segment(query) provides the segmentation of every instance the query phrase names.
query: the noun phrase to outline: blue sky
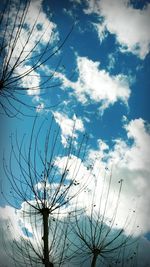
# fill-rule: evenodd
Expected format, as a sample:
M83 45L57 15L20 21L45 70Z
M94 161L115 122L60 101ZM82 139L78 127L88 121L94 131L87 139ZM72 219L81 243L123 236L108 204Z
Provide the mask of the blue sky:
M77 0L49 1L41 0L36 2L31 0L31 4L24 31L25 35L28 27L32 27L41 6L41 11L38 21L38 26L32 37L32 41L27 49L32 49L39 35L44 34L36 49L38 54L44 48L52 32L51 47L59 46L66 36L71 33L59 52L26 77L21 80L21 86L25 88L38 87L33 93L32 89L26 90L25 94L20 99L31 105L36 106L36 109L30 109L23 105L19 106L24 114L10 119L1 109L0 119L2 127L0 132L1 152L1 163L4 149L7 156L10 152L10 133L17 131L20 140L24 133L30 134L34 117L37 113L39 122L45 118L49 118L53 113L56 123L60 126L61 132L60 140L65 148L67 140L71 133L74 121L76 119L75 132L75 139L78 143L84 131L90 136L87 154L87 158L95 162L95 169L98 165L100 169L110 168L113 164L113 176L117 179L124 178L121 209L117 220L121 228L121 220L129 211L133 198L136 203L137 212L136 219L140 229L134 228L134 237L141 236L141 243L140 252L146 262L139 261L139 267L144 266L150 259L147 252L150 247L150 225L149 221L150 211L149 207L150 199L149 189L150 183L149 155L150 139L150 120L149 103L150 93L149 88L150 64L150 34L149 30L150 20L150 2L145 0L141 1L117 0ZM15 72L20 73L30 67L35 59L28 58ZM5 210L6 204L2 198L0 203L3 214L1 221L8 217ZM45 76L49 77L58 66L52 79L42 86ZM8 185L1 167L1 176L6 192ZM16 53L20 48L20 43L25 41L23 33L16 47ZM46 108L56 104L55 108ZM17 3L15 0L10 4ZM12 8L12 13L16 10ZM95 155L99 158L95 160Z

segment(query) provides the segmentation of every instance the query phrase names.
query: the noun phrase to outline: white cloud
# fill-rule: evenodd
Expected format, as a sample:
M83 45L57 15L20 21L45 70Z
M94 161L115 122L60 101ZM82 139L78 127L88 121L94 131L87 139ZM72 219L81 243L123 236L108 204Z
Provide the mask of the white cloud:
M0 207L0 215L1 213L0 219L5 223L3 224L4 230L8 234L7 238L11 237L12 239L14 238L18 240L21 234L22 236L23 234L19 226L19 219L20 219L17 212L16 212L14 208L7 205L8 206L2 207Z
M115 76L111 76L104 70L100 70L99 68L100 63L98 62L93 62L93 61L86 58L84 58L78 57L77 62L79 73L79 77L78 84L75 89L76 89L76 94L80 94L82 98L86 103L87 99L87 95L92 100L96 102L103 102L104 107L108 107L110 104L114 104L118 99L122 99L122 101L126 102L129 96L130 91L128 87L128 83L126 77L122 75Z
M8 55L4 60L9 61L9 67L12 72L10 81L14 82L14 87L17 86L17 82L21 84L18 84L25 89L24 92L31 96L36 96L40 95L41 90L40 86L41 82L41 77L40 72L41 68L40 63L44 60L48 59L49 55L47 52L46 48L50 48L54 41L58 41L58 32L56 32L56 24L52 22L43 9L43 0L36 1L34 0L29 3L20 4L19 8L16 1L11 1L11 7L9 17L10 21L7 27L7 32L5 26L3 27L4 31L1 35L5 37L8 46L6 47ZM4 16L4 26L6 23L8 15L6 11L6 16ZM49 17L51 14L49 10ZM39 108L36 110L39 111Z
M128 138L133 141L133 143L130 147L125 141L121 140L116 140L116 145L115 145L113 157L115 157L120 163L123 166L127 165L130 170L142 170L149 171L150 161L149 152L150 154L150 136L149 132L146 128L145 123L143 119L139 118L139 119L132 120L128 123L125 124L125 130L126 128Z
M16 240L16 234L15 230L13 233L13 237L12 236L9 231L7 227L8 227L7 220L9 216L13 221L13 217L14 219L14 224L16 224L17 220L16 216L14 217L15 209L11 207L7 206L8 207L0 208L0 214L1 216L0 221L2 229L3 227L5 238L5 246L3 240L2 236L1 234L0 242L0 246L1 248L0 253L1 265L3 266L7 266L9 267L14 266L14 262L12 262L10 257L7 253L11 254L13 243L12 245L13 238L14 237ZM137 260L138 264L139 267L143 267L148 266L150 258L149 254L150 246L150 242L145 238L140 238L139 242L138 243L138 256ZM64 234L68 225L69 224L62 224L62 221L57 230L57 237L58 242L55 242L54 246L55 244L56 249L60 248L59 251L62 247L63 238L60 239L60 235ZM76 260L76 258L74 258L73 262L71 261L63 264L62 266L66 266L70 267L75 266L74 264L74 260ZM67 240L67 244L69 241L71 247L72 238L75 238L69 230L68 233L69 240ZM88 263L87 261L85 266L89 266L91 265L90 260ZM41 221L37 222L40 227L41 227ZM41 230L39 233L40 239L41 237ZM26 227L28 224L28 222L26 222ZM54 226L54 222L52 221L52 222ZM131 247L128 248L131 250ZM22 208L26 208L24 207L22 206ZM33 232L33 228L32 226L32 230ZM63 230L62 232L62 228L63 226ZM52 237L52 235L49 236ZM22 266L24 266L23 263ZM18 227L17 230L18 232ZM7 240L6 238L7 235ZM39 243L39 238L38 241Z
M37 256L32 248L32 245L36 252L37 251L39 255L43 254L43 244L42 238L43 234L42 225L42 217L37 213L33 210L31 208L26 202L22 202L21 208L16 211L13 207L7 206L3 207L5 208L0 207L0 222L1 226L0 251L0 260L1 266L17 266L30 266L31 260L34 265L34 260ZM49 240L53 245L50 249L50 256L57 265L57 261L59 261L65 243L64 240L66 238L65 233L67 233L67 223L63 223L59 218L59 213L52 217L56 219L51 219L51 226L49 230ZM31 235L30 237L25 236L21 229L25 228ZM28 255L25 256L25 250L28 246ZM34 204L34 201L29 201L33 204ZM33 216L30 216L31 212ZM27 240L30 243L26 243ZM12 257L14 257L14 262L12 258Z
M139 118L140 119L131 120L129 123L126 119L124 122L125 123L124 127L126 131L127 135L127 139L116 139L113 149L108 148L108 146L103 145L101 146L99 145L97 150L91 150L89 155L91 159L94 163L94 170L97 177L98 169L100 169L100 177L104 176L103 170L106 170L107 167L109 172L112 167L112 173L113 177L111 190L110 195L110 200L114 190L116 190L118 181L123 178L123 187L121 195L120 206L117 217L118 223L118 227L121 226L128 214L130 213L132 224L134 221L133 234L136 235L150 231L150 221L149 223L150 210L149 206L150 200L149 190L150 186L150 172L149 168L150 164L150 136L149 127L143 119ZM103 147L107 149L105 151ZM126 229L128 233L129 230Z
M114 69L115 63L115 55L113 54L109 54L108 57L108 68L107 66L108 70L110 70Z
M0 226L1 224L0 233L0 237L1 235L0 242L0 262L2 266L13 266L13 262L11 258L10 259L10 255L12 251L12 241L15 237L17 240L18 234L18 225L17 216L14 208L9 206L4 206L6 207L0 207Z
M122 101L123 103L127 104L130 95L129 80L125 75L120 74L115 76L111 76L108 72L100 68L100 62L95 62L85 57L77 57L77 61L78 79L76 82L72 82L67 79L64 75L56 73L56 77L63 81L63 86L72 88L74 91L74 95L76 96L77 100L84 104L88 104L91 102L100 103L100 110L103 111L111 105L112 105L118 101Z
M136 169L140 170L141 169L149 171L150 161L150 132L145 128L145 124L144 120L140 118L141 119L136 119L131 121L128 125L125 126L128 136L128 138L130 138L134 140L134 143L131 148L126 154L126 159L129 164L128 165L130 169Z
M69 188L67 196L68 197L70 198L69 205L65 208L66 212L68 208L69 212L70 210L75 211L77 207L77 209L84 209L85 207L88 202L88 198L91 194L91 186L93 186L93 175L91 169L88 168L84 161L78 157L72 154L69 158L68 162L68 157L64 156L65 157L57 157L55 163L55 164L58 168L60 173L63 173L67 165L68 172L67 175L65 182L67 185L67 181L72 180L73 182L72 186ZM61 188L63 192L65 187L66 189L66 185L64 183L64 188ZM77 197L72 197L75 196Z
M128 138L132 141L132 144L130 145L123 140L116 140L116 143L114 149L111 153L111 157L112 161L114 161L117 166L114 171L117 177L122 177L125 181L124 195L125 197L125 206L129 208L131 204L129 200L129 196L136 200L137 204L136 213L137 211L137 219L139 226L140 224L140 229L144 232L150 231L150 225L149 221L150 211L149 205L150 201L149 191L150 185L150 179L149 181L150 173L149 167L150 165L150 139L149 126L146 127L144 120L140 118L141 119L136 119L131 121L125 125L125 130L126 128Z
M123 50L131 52L136 55L143 59L149 53L150 47L150 33L149 29L150 21L150 4L147 4L142 10L138 9L134 9L132 5L130 5L130 1L126 0L113 0L113 2L110 0L99 0L95 1L87 0L88 8L84 10L87 13L96 13L100 16L104 17L103 23L99 23L95 24L101 41L105 35L106 29L111 33L116 35L117 40L121 45Z
M106 23L92 23L92 24L97 32L98 36L98 37L101 43L105 38L106 38L108 34L106 25L104 24Z
M61 135L62 144L65 146L67 145L67 141L68 137L78 138L78 132L83 132L84 130L84 126L82 120L76 117L76 115L73 115L72 119L71 119L66 115L57 111L53 113L56 121L59 125L61 129L62 134Z
M30 95L34 96L39 95L40 91L40 83L41 79L40 78L40 73L39 75L36 71L32 70L32 66L26 65L22 65L24 66L20 66L18 70L18 74L22 76L23 76L20 82L21 83L20 87L21 86L27 90L27 94ZM24 76L24 73L29 73L29 74Z
M119 100L124 101L122 102L127 103L130 93L127 77L123 75L111 76L110 77L109 73L104 70L100 70L100 63L98 62L94 62L84 57L78 57L77 60L77 65L79 73L79 78L75 86L75 92L78 97L79 95L79 100L86 103L86 100L88 103L88 98L95 102L99 102L103 103L101 108L102 110L113 104Z
M11 57L13 61L14 60L17 59L21 52L21 56L19 59L20 63L24 58L26 58L26 62L31 56L32 58L32 52L39 51L40 51L40 49L39 45L43 44L47 44L51 39L51 43L52 42L58 38L57 33L54 34L54 30L56 29L56 24L50 21L46 14L46 13L43 12L42 4L42 0L38 1L31 1L28 8L26 8L27 13L26 14L24 18L24 22L19 35L17 35L17 40L15 44L15 48ZM15 5L11 7L11 24L9 24L8 33L7 39L8 37L9 39L9 30L11 33L12 28L14 25L14 21L16 18L16 4L13 4ZM15 28L13 29L13 33L17 33L17 31L19 26L20 20L17 20L15 24ZM19 15L23 18L24 9L24 5L21 5L20 8ZM11 45L13 45L13 38L11 41ZM16 35L16 34L12 35L15 39ZM24 66L24 61L23 64Z

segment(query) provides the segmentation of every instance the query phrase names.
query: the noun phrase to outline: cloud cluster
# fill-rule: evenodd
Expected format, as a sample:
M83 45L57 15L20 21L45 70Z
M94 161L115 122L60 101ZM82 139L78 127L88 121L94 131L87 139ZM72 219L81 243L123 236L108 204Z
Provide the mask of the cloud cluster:
M112 175L111 187L109 195L107 217L111 218L113 210L112 205L116 201L119 188L119 184L122 179L123 183L121 197L116 219L117 223L117 227L124 227L124 223L129 215L130 221L129 227L124 230L129 234L131 231L135 236L145 234L150 230L149 217L150 213L149 204L150 200L149 191L150 184L149 180L150 174L149 168L150 162L149 155L150 139L149 126L143 119L139 118L130 121L124 120L124 127L126 134L126 139L121 138L114 140L114 145L112 149L101 139L98 140L98 148L95 150L91 149L88 153L88 168L91 172L91 179L86 189L78 195L79 206L88 201L93 201L93 193L94 195L94 203L96 204L95 211L99 206L99 197L104 179L105 175L107 177L106 187L103 199L105 199L110 175ZM104 208L105 201L101 204ZM89 211L87 203L87 213ZM82 175L82 171L79 175Z
M115 183L121 179L123 180L123 188L122 190L120 207L118 215L118 225L121 225L123 219L123 222L130 211L137 215L132 217L135 221L134 234L138 235L142 233L147 233L150 229L149 217L150 213L149 205L150 199L149 193L150 181L149 182L150 172L149 167L150 163L149 154L150 140L150 136L149 127L143 119L139 118L131 121L126 121L124 127L127 135L127 139L118 139L114 140L114 148L108 148L108 146L100 145L97 150L91 150L90 155L91 158L96 159L95 166L101 165L101 169L107 168L110 170L112 167L112 174L114 178L113 186L114 190L116 187ZM106 148L104 151L103 147Z
M83 104L98 103L100 104L100 111L103 112L104 110L118 101L120 101L127 105L130 94L131 93L129 85L130 81L128 77L122 74L117 75L113 76L109 74L106 70L100 68L100 62L95 62L91 60L86 57L81 57L77 56L77 65L78 77L77 81L73 82L69 80L62 74L56 74L56 77L62 80L64 88L71 88L73 91L73 93L77 99L79 101Z
M56 29L56 24L50 21L46 14L43 10L42 3L43 5L43 0L39 0L41 1L32 1L28 4L26 6L24 5L20 5L19 14L24 21L23 21L21 25L21 29L19 28L19 24L20 20L16 20L15 22L16 16L16 12L18 11L17 6L16 2L15 4L11 6L11 20L8 29L8 35L13 29L13 33L12 38L16 38L16 33L17 35L17 41L15 45L15 49L13 51L13 55L12 59L17 59L21 52L24 46L25 48L19 59L21 61L29 54L30 58L32 55L32 51L36 52L40 51L40 46L44 44L47 44L51 39L51 43L52 42L58 38L57 33L54 34L54 30ZM21 30L19 35L18 30L18 28L20 30ZM9 35L6 37L9 38ZM15 27L14 29L12 28Z
M131 146L127 145L124 141L120 142L119 139L116 145L117 150L122 154L122 158L123 158L121 162L122 165L126 164L130 170L144 170L148 172L149 172L149 168L150 162L149 154L150 140L149 127L142 118L132 120L124 126L127 133L128 139L133 141L133 143Z
M72 118L69 118L66 114L62 113L56 111L56 112L53 113L56 121L59 125L61 129L61 140L63 145L65 146L67 145L67 141L68 137L77 138L79 132L84 132L84 126L82 120L76 117L75 113Z
M149 29L150 19L150 4L145 5L144 9L136 9L131 5L129 0L113 0L113 4L111 0L86 0L87 6L88 7L84 9L85 13L96 13L99 17L99 18L103 17L102 21L101 18L99 23L94 23L100 39L102 41L105 37L108 30L111 34L115 34L116 38L118 42L121 46L121 50L131 52L136 55L143 59L144 59L150 50L150 33Z

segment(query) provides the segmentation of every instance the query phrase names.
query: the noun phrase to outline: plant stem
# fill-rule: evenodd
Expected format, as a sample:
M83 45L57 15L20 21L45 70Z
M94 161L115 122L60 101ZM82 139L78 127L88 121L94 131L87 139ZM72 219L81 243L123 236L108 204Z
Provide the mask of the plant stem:
M91 265L91 267L96 267L97 256L99 255L95 254L94 253Z
M44 208L42 212L43 216L43 231L44 235L43 233L44 250L44 263L45 267L54 267L53 262L52 264L49 260L49 244L48 237L49 233L48 228L49 210L45 208L45 210Z

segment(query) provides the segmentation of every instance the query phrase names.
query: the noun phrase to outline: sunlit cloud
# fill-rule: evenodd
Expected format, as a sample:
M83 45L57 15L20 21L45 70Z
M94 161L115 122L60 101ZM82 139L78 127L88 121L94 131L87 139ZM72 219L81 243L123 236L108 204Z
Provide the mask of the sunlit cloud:
M119 101L123 102L126 105L128 105L128 100L130 96L131 91L130 90L130 79L126 75L120 74L115 76L111 75L105 70L100 68L100 62L95 62L85 57L77 57L77 64L78 78L76 82L73 82L67 79L63 74L57 73L55 74L56 78L62 79L64 88L70 88L74 91L72 94L76 97L78 101L85 105L92 103L99 103L100 105L99 109L102 112L110 106Z
M127 139L121 139L121 138L114 140L114 146L113 148L103 145L98 144L98 149L94 150L91 150L89 155L91 159L93 158L94 163L94 167L93 171L100 169L102 174L102 170L110 171L112 168L112 174L114 178L113 183L112 189L112 193L116 187L115 183L121 179L123 180L123 184L120 204L120 208L118 212L118 225L125 220L129 212L133 212L137 215L132 217L135 221L134 235L139 235L143 232L146 233L150 230L150 226L148 217L150 212L149 207L150 198L149 193L150 182L149 181L150 174L149 167L150 162L149 159L150 135L149 131L149 127L143 119L139 118L134 120L124 122L124 128L127 135ZM103 146L106 150L102 149ZM144 198L142 197L144 194Z
M94 23L96 29L98 33L99 37L101 41L107 36L107 31L115 35L117 40L121 47L121 50L125 52L130 52L138 56L143 60L149 52L150 46L150 35L149 31L150 17L150 4L145 5L145 6L142 10L136 9L131 5L129 0L114 0L112 5L112 0L99 0L95 1L87 0L86 2L88 7L84 9L85 13L95 13L100 17L104 18L98 23Z
M82 120L76 117L75 113L72 118L70 118L65 114L56 111L56 112L53 113L56 121L59 125L61 129L61 137L62 143L65 147L67 145L67 141L68 137L75 138L79 137L78 136L78 133L81 132L81 133L84 132L84 126Z

